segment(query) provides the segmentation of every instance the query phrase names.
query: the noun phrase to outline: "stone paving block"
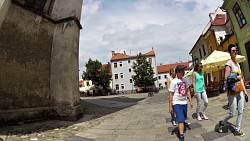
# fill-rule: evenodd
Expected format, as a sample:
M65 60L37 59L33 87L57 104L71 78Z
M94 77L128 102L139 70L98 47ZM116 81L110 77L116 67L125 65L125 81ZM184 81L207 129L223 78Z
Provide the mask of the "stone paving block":
M119 125L116 129L117 130L119 130L122 129L120 130L124 129L124 130L129 126L127 125Z
M118 125L101 125L93 127L95 129L101 129L104 130L102 129L106 130L104 129L110 130L114 130L120 125L116 124Z
M236 138L238 137L236 137L232 134L228 134L226 135L221 137L217 139L211 140L214 141L240 141L240 140Z
M120 135L114 140L117 141L155 141L156 135L136 135L128 136L124 135Z
M227 134L231 134L231 132L220 133L213 131L209 131L211 132L204 133L200 135L204 138L205 141L209 141L221 138L224 136L229 135Z
M154 135L159 134L169 134L168 130L166 129L168 128L159 128L157 129L148 129L146 130L147 134L149 134L150 136L150 134Z
M166 118L165 121L167 123L171 123L171 118ZM159 122L162 123L162 121ZM158 123L158 122L157 121L157 123Z
M138 125L139 121L140 120L133 120L129 122L129 125Z
M82 132L84 133L79 133L75 134L75 136L84 137L85 138L92 139L97 140L95 139L102 140L110 140L110 141L115 139L118 135L114 134L102 134L94 133Z
M161 128L162 129L166 128L166 130L168 125L164 123L160 124L153 124L153 127L151 128L156 129ZM170 125L170 124L169 123L169 125ZM171 123L171 125L172 125L172 124Z
M137 130L142 129L147 129L152 128L152 125L127 125L129 126L125 129L130 130L132 130L139 129Z
M150 125L154 122L152 120L139 120L138 125Z
M94 139L90 139L82 137L76 136L70 136L66 138L65 141L96 141Z
M135 132L138 130L129 130L117 129L119 130L115 130L113 134L122 135L126 135L130 136L131 135L135 135Z
M90 133L101 134L112 134L115 130L99 129L96 129L92 128L94 129L89 129L85 130L86 133Z

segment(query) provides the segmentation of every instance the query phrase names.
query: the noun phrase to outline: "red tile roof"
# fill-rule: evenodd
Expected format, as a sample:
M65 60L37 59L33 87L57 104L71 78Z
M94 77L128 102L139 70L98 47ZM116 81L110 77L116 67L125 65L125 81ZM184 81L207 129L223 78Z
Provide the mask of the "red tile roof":
M217 14L215 18L212 22L211 25L216 26L220 26L226 24L227 20L229 20L228 16L225 14Z
M222 26L226 24L229 20L229 16L226 14L217 14L214 20L212 21L210 26L209 29L211 29L211 26ZM202 36L206 35L207 34L209 30L207 30L205 34L204 32L204 35L200 35L200 36L193 47L192 48L190 52L188 53L191 54L194 48Z
M132 58L136 58L137 56L138 55L134 55L132 56L121 53L116 53L112 56L111 61L118 60L127 59ZM153 50L144 54L142 55L149 56L155 56L155 52Z
M173 68L177 66L178 65L183 65L188 67L185 69L190 69L189 66L189 62L182 62L180 63L170 64L157 66L157 68L158 74L163 73L169 72L171 68Z

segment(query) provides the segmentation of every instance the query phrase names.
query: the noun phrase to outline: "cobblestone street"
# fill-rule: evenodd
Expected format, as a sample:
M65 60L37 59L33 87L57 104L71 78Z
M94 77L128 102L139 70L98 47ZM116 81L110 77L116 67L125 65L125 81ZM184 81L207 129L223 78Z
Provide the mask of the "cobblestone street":
M1 127L0 138L5 141L17 141L21 140L26 141L34 140L45 141L120 141L174 141L178 140L176 134L177 128L173 126L170 121L170 116L168 112L168 105L166 93L165 89L156 94L152 97L148 97L147 93L118 95L99 97L88 97L82 98L82 106L85 107L84 110L85 115L78 122L61 121L53 120L27 124L18 123L20 124L17 126L9 126ZM232 133L233 129L231 125L234 125L236 118L231 119L227 125L226 123L224 133L217 133L216 131L218 127L218 121L220 120L227 114L228 110L225 109L227 102L226 94L224 93L217 96L209 98L209 105L207 111L208 120L204 121L197 121L195 118L195 108L189 109L188 114L188 122L191 122L190 129L186 129L185 138L188 141L204 141L217 140L222 141L231 140L235 141L239 140L246 141L250 141L250 123L248 122L250 119L249 104L246 102L242 125L242 131L247 134L243 137L235 137ZM195 106L196 104L196 99L192 99Z

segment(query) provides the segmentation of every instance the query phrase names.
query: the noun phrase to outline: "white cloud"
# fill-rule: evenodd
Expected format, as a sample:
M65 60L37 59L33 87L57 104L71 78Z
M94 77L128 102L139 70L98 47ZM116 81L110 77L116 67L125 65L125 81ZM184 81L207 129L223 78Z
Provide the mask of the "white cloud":
M144 53L150 51L153 46L156 52L157 64L164 63L162 64L173 63L180 61L188 61L188 54L191 49L209 20L209 13L214 12L217 7L222 5L223 1L205 0L142 0L84 0L82 11L82 16L81 23L84 27L81 31L80 44L80 68L81 72L85 69L84 65L89 58L98 60L106 64L110 59L112 50L121 52L126 51L128 55L130 52L134 55L140 52Z

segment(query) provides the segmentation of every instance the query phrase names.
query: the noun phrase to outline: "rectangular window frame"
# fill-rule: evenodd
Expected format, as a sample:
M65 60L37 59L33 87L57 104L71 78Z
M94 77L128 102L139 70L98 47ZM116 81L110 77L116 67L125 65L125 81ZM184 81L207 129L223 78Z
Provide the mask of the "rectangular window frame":
M247 23L246 19L238 3L236 2L232 10L233 10L234 13L237 21L240 28L243 28Z
M199 47L200 58L202 58L202 56L201 49Z
M125 89L125 85L124 84L120 84L121 88L121 90L124 90Z
M118 74L114 74L115 79L118 79L119 78Z
M164 78L167 79L167 75L164 75Z
M114 68L117 68L117 63L114 63Z
M203 45L202 45L204 56L206 56L205 46Z
M116 84L115 87L116 90L119 90L119 84Z
M124 74L122 73L120 73L120 78L124 78Z

